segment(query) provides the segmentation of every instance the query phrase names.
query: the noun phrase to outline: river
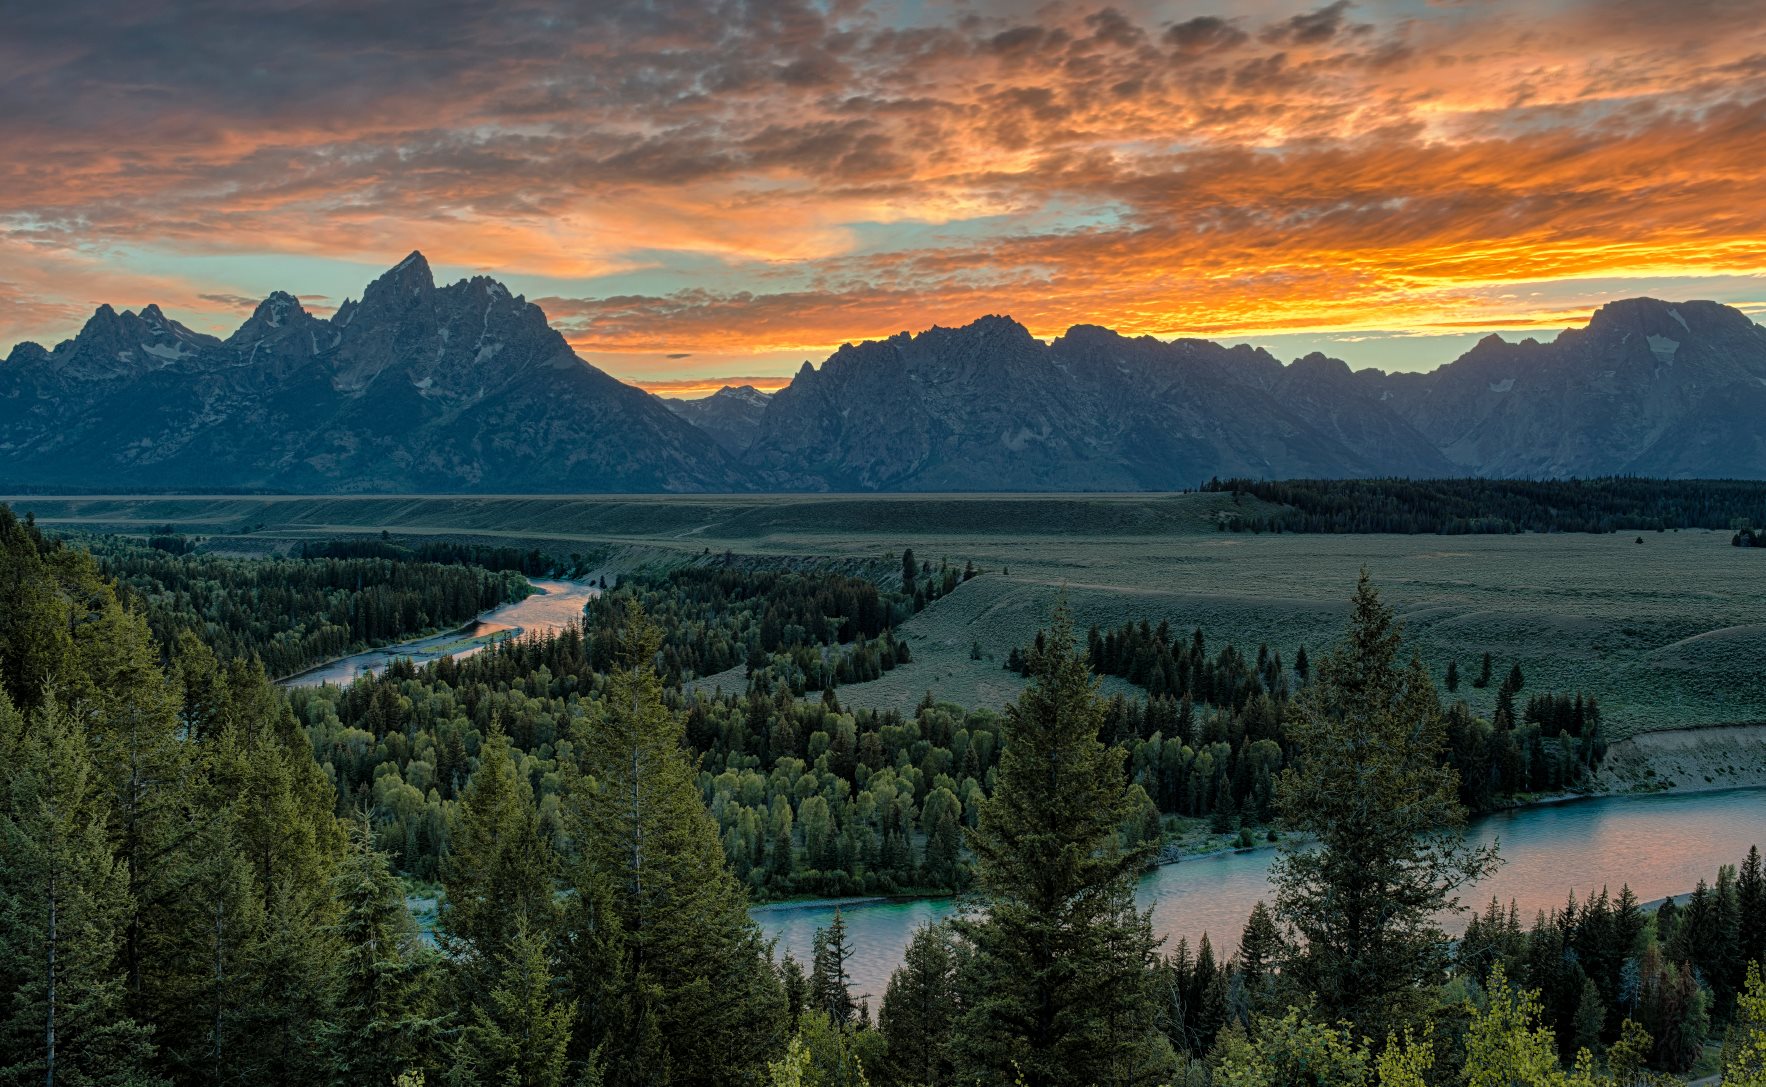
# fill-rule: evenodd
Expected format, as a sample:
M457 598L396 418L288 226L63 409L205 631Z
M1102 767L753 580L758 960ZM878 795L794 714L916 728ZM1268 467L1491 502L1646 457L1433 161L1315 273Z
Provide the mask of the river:
M1739 864L1752 844L1766 845L1766 789L1749 789L1699 793L1604 797L1535 806L1485 817L1468 827L1467 837L1478 843L1499 842L1505 865L1463 897L1477 907L1495 898L1518 901L1524 925L1538 910L1561 906L1573 890L1579 899L1607 884L1615 894L1624 883L1644 902L1686 892L1700 879L1713 880L1720 864ZM1220 955L1233 949L1250 909L1259 898L1273 898L1267 879L1274 848L1196 858L1156 869L1142 879L1136 894L1142 909L1152 907L1154 928L1171 946L1182 936L1193 944L1206 932ZM846 907L853 994L868 994L873 1013L915 927L953 913L953 899L857 902ZM752 913L770 939L808 965L814 931L829 924L834 904L781 903L758 907Z
M421 665L446 657L466 657L497 640L529 633L548 633L560 630L583 617L585 604L600 591L584 582L550 579L530 579L537 591L522 600L494 608L469 625L455 630L360 653L334 660L281 681L284 686L345 685L364 675L380 671L396 658L409 658Z

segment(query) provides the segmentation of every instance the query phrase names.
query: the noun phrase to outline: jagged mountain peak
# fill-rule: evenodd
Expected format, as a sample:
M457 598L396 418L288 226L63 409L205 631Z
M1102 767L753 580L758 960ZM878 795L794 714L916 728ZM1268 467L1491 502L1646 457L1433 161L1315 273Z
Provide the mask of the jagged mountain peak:
M314 320L295 295L283 291L274 291L259 303L250 317L226 340L227 344L237 346L253 344L287 330Z
M58 346L51 356L56 366L71 377L98 378L125 378L192 357L221 343L212 337L195 332L166 316L157 304L149 304L138 310L118 311L109 304L99 305L74 339Z
M1647 297L1636 297L1612 301L1598 308L1581 334L1599 336L1623 335L1664 336L1677 339L1758 335L1762 330L1745 313L1733 307L1707 300L1668 301Z
M929 338L935 339L955 335L967 338L996 339L1037 342L1026 327L1007 314L986 314L962 326L948 327L934 326L914 339L918 340Z
M487 275L476 275L460 281L452 286L464 288L470 295L497 300L506 300L515 305L523 305L527 302L524 296L514 295L503 282Z
M255 486L315 490L681 490L765 488L920 490L1169 489L1219 474L1252 476L1709 474L1766 478L1766 445L1751 439L1766 408L1766 328L1718 303L1625 299L1601 308L1586 325L1543 342L1487 336L1458 360L1428 373L1380 374L1316 352L1284 366L1264 349L1200 339L1161 340L1082 323L1046 343L1008 315L990 314L965 324L846 345L774 395L736 384L694 401L667 401L620 383L578 358L537 307L486 275L438 287L422 252L413 252L326 320L310 315L291 292L273 292L225 343L184 328L155 305L128 312L100 305L77 337L52 349L19 343L0 370L0 470L21 481L140 486Z
M1325 378L1347 381L1353 378L1352 370L1345 361L1325 354L1318 350L1296 359L1286 368L1291 375Z
M31 365L49 362L50 352L40 344L33 341L21 341L15 344L5 361L5 366Z
M741 386L725 385L709 396L686 400L664 400L670 410L708 434L729 452L739 454L750 444L772 400L771 395L746 384Z
M402 260L390 268L388 274L396 275L408 272L427 276L431 275L430 267L426 257L420 250L414 249Z
M465 278L439 291L423 253L414 252L368 285L359 303L346 302L329 321L312 316L287 290L268 295L227 342L190 332L153 306L132 314L101 305L78 338L51 351L14 349L18 362L49 361L0 369L0 471L17 480L141 487L244 486L313 491L729 491L749 485L751 479L717 443L641 391L622 384L577 357L539 309L488 277Z
M718 399L763 405L770 400L770 394L762 391L749 384L738 386L723 385L707 399Z
M378 301L384 301L390 296L421 296L435 291L435 281L428 261L420 251L413 250L409 255L371 282L364 291L362 305L366 306Z
M890 347L903 354L924 358L947 350L958 349L958 345L990 345L1008 343L1020 346L1041 345L1024 326L1009 316L989 313L960 326L932 325L917 333L904 331L883 339L844 344L829 360L854 353L868 354L881 347Z

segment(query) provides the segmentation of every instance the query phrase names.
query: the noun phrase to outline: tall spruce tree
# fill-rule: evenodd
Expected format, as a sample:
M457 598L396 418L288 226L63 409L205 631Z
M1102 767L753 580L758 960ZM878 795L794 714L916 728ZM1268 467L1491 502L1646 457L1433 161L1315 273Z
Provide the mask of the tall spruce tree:
M1433 682L1420 661L1400 664L1401 635L1364 570L1353 601L1348 637L1316 662L1316 678L1296 701L1289 731L1294 757L1279 779L1276 805L1287 822L1317 846L1286 844L1272 868L1278 916L1295 929L1302 943L1289 965L1300 990L1315 993L1326 1018L1348 1020L1358 1035L1378 1039L1421 1018L1448 962L1449 943L1436 918L1458 906L1455 891L1490 871L1497 863L1494 849L1469 848L1458 833L1466 815L1459 801L1457 774L1446 765L1444 718Z
M570 1022L576 1018L576 1008L563 1000L553 974L545 936L528 928L528 920L523 915L506 945L489 961L484 988L474 993L466 1011L466 1022L454 1044L454 1065L449 1070L449 1082L468 1087L494 1082L499 1087L561 1087L569 1070Z
M464 1087L495 1084L499 1087L559 1087L566 1082L568 1049L575 1008L562 998L550 967L547 936L530 928L527 916L519 916L508 942L490 959L487 990L466 1009L467 1020L455 1045L455 1062L449 1080Z
M958 1068L965 1081L1010 1083L1018 1076L1026 1085L1155 1083L1174 1064L1170 1047L1156 1026L1152 987L1156 944L1148 916L1136 912L1132 888L1146 860L1145 846L1124 849L1119 830L1133 810L1120 750L1099 741L1105 709L1085 658L1075 650L1073 626L1064 603L1028 658L1031 685L1006 712L996 790L983 804L970 844L976 857L977 906L955 923L971 947L961 983L968 1001L958 1039Z
M831 922L827 929L817 929L813 943L812 969L809 980L809 1000L812 1007L826 1014L835 1026L844 1028L851 1025L857 1013L857 1006L850 989L850 977L847 966L852 953L842 912L837 906Z
M895 1082L923 1087L942 1087L953 1082L954 1070L951 1057L952 1031L960 1013L961 997L957 985L958 963L957 944L948 925L930 924L917 927L905 951L902 964L892 972L879 1013L879 1029L886 1042L889 1067Z
M335 1015L329 968L339 951L324 916L313 914L309 890L284 883L273 890L264 911L260 937L247 947L242 976L244 1006L232 1017L250 1043L241 1050L244 1082L323 1083L330 1066L328 1042Z
M440 913L442 927L465 967L501 955L522 926L535 933L548 931L554 912L554 857L540 831L538 812L527 777L518 773L508 738L495 726L481 747L479 762L460 801L450 839L451 849L443 873L445 894Z
M746 895L728 867L716 824L701 798L693 764L683 746L684 720L666 705L655 663L662 637L633 601L621 617L619 657L581 743L588 763L573 792L574 826L582 857L570 876L574 892L570 941L600 948L587 959L613 965L618 973L579 974L572 984L581 1019L592 1008L597 1033L578 1042L600 1052L607 1083L617 1085L716 1085L740 1083L784 1048L784 995L758 928L747 912Z
M217 812L198 816L194 849L184 873L181 924L152 934L156 945L162 944L168 968L164 974L161 1008L155 1022L166 1063L182 1081L226 1082L247 1078L253 1041L240 1014L248 1007L248 956L256 940L281 934L265 934L262 905L237 844L236 818L225 806Z
M169 671L180 745L188 750L187 781L174 795L189 820L183 848L164 857L152 883L161 889L161 908L149 916L149 984L162 1051L172 1067L218 1081L318 1081L327 1063L320 1042L331 1010L326 965L331 953L326 933L335 917L330 883L345 840L334 814L334 789L313 758L311 745L280 694L254 662L220 663L209 649L186 634L173 647Z
M6 1002L0 1018L0 1082L129 1087L159 1082L150 1069L152 1050L147 1031L126 1013L119 956L130 909L128 879L106 835L107 794L89 760L86 738L78 720L63 713L51 700L41 705L25 727L4 692L0 692L0 734L10 737L0 773L5 789L0 794L0 987Z
M329 975L336 1012L323 1041L329 1056L329 1077L333 1083L391 1083L399 1074L426 1066L441 1024L432 1010L432 970L399 886L392 875L385 855L375 848L370 825L365 818L352 830L350 850L333 881L332 892L342 911L334 932L337 949Z
M1247 919L1234 960L1235 967L1232 1006L1234 1017L1248 1027L1253 1016L1270 1012L1274 1003L1279 970L1288 951L1272 912L1260 898Z
M1758 962L1766 970L1766 877L1763 873L1759 845L1752 845L1739 873L1737 884L1739 927L1737 935L1738 953L1743 963Z

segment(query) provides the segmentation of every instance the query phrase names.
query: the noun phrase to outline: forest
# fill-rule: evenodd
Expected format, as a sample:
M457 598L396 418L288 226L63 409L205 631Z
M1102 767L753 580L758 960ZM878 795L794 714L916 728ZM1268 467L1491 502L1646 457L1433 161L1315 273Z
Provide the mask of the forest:
M1501 902L1473 917L1464 939L1443 930L1457 892L1502 861L1463 843L1466 789L1454 760L1454 704L1408 654L1390 611L1364 576L1341 641L1279 665L1273 652L1254 665L1206 656L1206 639L1166 637L1147 699L1104 699L1097 671L1133 670L1159 631L1075 632L1063 609L1017 662L1029 680L1013 703L996 709L926 703L911 718L843 708L836 683L804 698L770 662L787 649L873 644L913 605L905 585L686 576L668 623L703 624L715 637L677 638L673 672L659 581L606 596L578 630L512 641L463 661L406 662L348 687L279 691L258 656L218 650L197 625L160 635L147 606L83 549L0 512L0 1083L219 1084L1638 1085L1694 1066L1708 1038L1730 1083L1766 1084L1766 887L1757 850L1702 884L1682 906L1644 911L1625 887L1526 920ZM1161 803L1264 809L1288 841L1275 866L1269 902L1250 913L1237 951L1160 945L1132 886L1158 849ZM876 1008L859 1003L846 984L853 949L838 914L807 963L779 955L762 939L746 908L755 896L871 889L965 887L967 906L950 922L921 929ZM1578 761L1598 746L1598 709L1585 696L1535 694L1509 669L1506 730L1555 729ZM741 645L774 618L780 640L748 676L745 690L693 693L669 678L716 637ZM434 931L419 930L409 898L436 897Z
M356 554L356 546L341 543L307 548L301 557L248 558L201 553L188 537L160 531L142 542L115 536L81 537L79 542L97 558L99 569L140 611L157 643L168 647L185 631L194 634L223 660L257 660L273 678L287 677L318 663L359 650L469 623L484 611L529 593L519 552L481 557L510 558L519 565L491 569L446 556L477 552L422 549L431 553Z
M1456 479L1287 480L1213 479L1202 490L1248 496L1288 508L1259 513L1233 511L1222 515L1216 524L1222 529L1242 532L1496 534L1527 532L1599 533L1685 529L1733 530L1766 523L1766 483L1740 480L1664 480L1631 476L1580 480Z
M391 538L390 533L383 531L378 538L356 537L302 542L295 551L298 557L316 559L378 559L406 563L469 565L497 571L513 571L535 577L584 569L589 561L580 553L571 555L569 564L563 564L537 549L524 549L483 544L428 540L412 543Z

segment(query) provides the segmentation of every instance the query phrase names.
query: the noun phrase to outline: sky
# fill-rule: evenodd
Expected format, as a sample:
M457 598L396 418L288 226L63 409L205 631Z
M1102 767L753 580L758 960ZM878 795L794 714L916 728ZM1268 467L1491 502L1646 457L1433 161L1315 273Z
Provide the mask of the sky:
M1045 338L1085 322L1136 334L1256 343L1287 359L1314 350L1385 369L1427 369L1451 359L1488 330L1548 338L1614 297L1711 298L1766 314L1766 23L1757 0L1337 0L1331 3L1009 3L993 0L598 0L594 3L332 0L67 1L13 7L0 46L0 345L71 337L100 302L133 308L153 302L195 329L226 334L271 290L289 290L322 315L416 248L443 280L490 273L539 304L587 362L665 395L700 395L726 383L775 387L843 343L1008 313Z

